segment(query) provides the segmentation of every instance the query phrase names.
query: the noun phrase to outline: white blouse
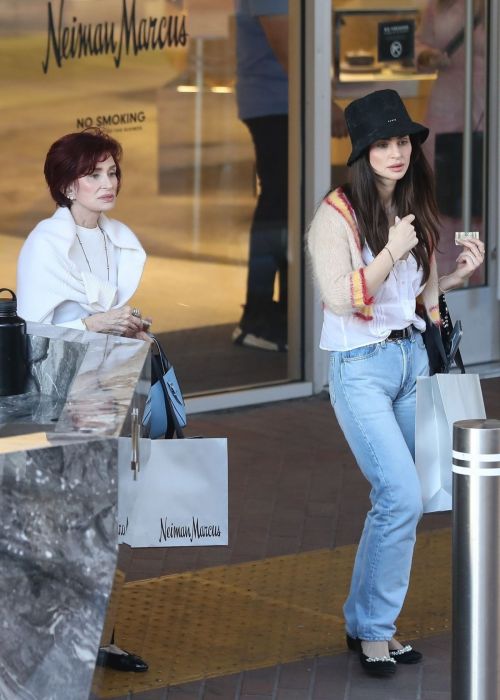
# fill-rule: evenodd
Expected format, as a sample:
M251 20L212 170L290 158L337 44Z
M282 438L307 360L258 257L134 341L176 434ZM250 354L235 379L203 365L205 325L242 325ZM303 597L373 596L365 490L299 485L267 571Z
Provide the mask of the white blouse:
M69 259L84 273L90 272L104 284L108 283L108 265L109 267L109 280L111 303L113 303L116 295L119 251L99 226L91 229L76 225L77 236L68 253ZM89 314L75 301L64 301L54 309L53 315L50 321L52 324L79 329L86 329L82 319ZM110 288L114 287L114 294ZM48 320L42 319L42 323Z
M400 330L412 325L418 330L425 331L425 321L416 314L416 297L422 292L422 270L417 269L417 261L410 254L407 260L398 260L387 278L374 295L373 316L371 320L363 320L352 314L342 316L335 314L325 306L323 325L319 348L330 351L345 351L385 340L392 330ZM363 263L367 265L375 258L366 243L362 252Z
M98 226L91 229L76 225L76 231L77 237L73 243L69 251L69 257L80 269L85 271L89 270L102 281L108 281L108 264L109 266L109 282L115 286L117 285L117 276L119 251L113 244L104 231Z

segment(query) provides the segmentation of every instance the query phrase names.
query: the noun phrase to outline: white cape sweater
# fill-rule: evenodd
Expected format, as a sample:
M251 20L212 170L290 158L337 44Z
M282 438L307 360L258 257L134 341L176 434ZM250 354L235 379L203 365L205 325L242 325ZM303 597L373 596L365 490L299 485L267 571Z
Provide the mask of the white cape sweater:
M119 251L119 260L116 286L97 277L88 270L82 270L70 260L69 251L76 239L76 225L69 209L61 206L51 217L40 222L27 237L19 255L17 271L18 314L26 320L43 323L53 323L54 313L58 306L66 302L72 302L76 317L61 325L84 328L79 319L94 313L102 312L124 305L136 291L143 271L146 255L135 234L124 224L101 215L98 224Z

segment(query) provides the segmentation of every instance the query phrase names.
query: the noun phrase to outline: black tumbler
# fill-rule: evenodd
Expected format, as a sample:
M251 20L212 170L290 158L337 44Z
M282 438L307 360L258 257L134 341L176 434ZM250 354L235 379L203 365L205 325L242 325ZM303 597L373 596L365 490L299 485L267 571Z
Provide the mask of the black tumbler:
M21 394L25 391L27 368L27 347L26 322L17 315L17 298L13 291L3 287L0 292L7 292L11 293L11 299L0 298L0 396L9 396Z

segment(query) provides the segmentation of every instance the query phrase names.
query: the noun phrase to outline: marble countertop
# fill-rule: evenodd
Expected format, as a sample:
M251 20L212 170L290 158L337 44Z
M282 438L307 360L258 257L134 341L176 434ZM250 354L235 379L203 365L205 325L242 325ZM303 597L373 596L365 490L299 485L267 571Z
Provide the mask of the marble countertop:
M141 341L38 324L28 324L29 375L24 395L0 398L0 597L4 604L0 636L0 700L88 700L98 648L110 595L117 560L118 436L131 434L131 413L136 407L140 416L150 385L149 344Z
M116 336L77 331L56 326L28 323L30 366L30 377L26 393L18 396L0 398L0 454L25 450L32 450L91 439L116 437L127 432L131 403L134 393L145 401L149 387L149 347L145 342Z

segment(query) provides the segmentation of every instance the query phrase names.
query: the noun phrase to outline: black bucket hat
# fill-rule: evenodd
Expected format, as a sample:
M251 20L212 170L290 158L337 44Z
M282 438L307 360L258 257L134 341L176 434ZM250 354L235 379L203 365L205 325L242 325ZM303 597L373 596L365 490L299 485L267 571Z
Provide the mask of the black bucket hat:
M349 166L359 158L370 145L380 139L417 134L420 138L420 142L424 142L430 132L428 128L416 122L412 121L398 93L390 88L373 92L350 103L345 110L345 117L352 145L352 152L347 162Z

